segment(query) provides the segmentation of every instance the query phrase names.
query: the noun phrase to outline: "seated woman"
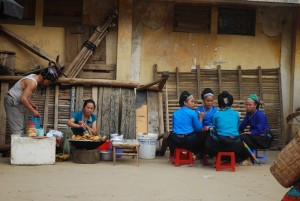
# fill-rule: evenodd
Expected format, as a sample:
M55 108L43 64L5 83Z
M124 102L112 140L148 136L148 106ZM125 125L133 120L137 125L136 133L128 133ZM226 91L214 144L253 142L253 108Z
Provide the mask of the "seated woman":
M180 109L176 110L173 114L173 118L172 131L168 137L167 140L169 147L170 151L170 155L173 156L175 148L185 148L189 150L195 154L199 153L201 146L201 140L202 142L201 136L202 122L198 120L198 116L193 109L195 100L192 94L186 91L182 91L179 101Z
M241 139L245 141L245 142L251 149L255 148L256 149L266 149L270 148L272 139L272 137L269 132L269 124L266 116L259 108L261 104L259 99L256 94L252 94L248 96L248 97L245 104L246 110L246 115L239 127L239 131L243 134L241 134ZM250 126L249 131L245 132L244 133L244 129L248 126Z
M199 157L201 158L204 153L204 144L206 140L206 139L210 132L210 128L212 128L213 124L213 118L215 114L218 110L217 108L213 106L214 102L214 93L211 88L206 88L202 91L201 96L201 97L203 101L203 106L201 106L196 109L196 113L199 114L199 119L200 121L200 116L203 117L202 124L203 124L202 131L203 143L201 146L202 149Z
M244 147L242 142L239 137L239 133L238 131L240 118L238 112L230 108L233 103L233 96L224 90L218 97L218 105L220 110L214 115L213 122L213 128L211 131L211 135L208 136L206 142L206 152L209 156L214 157L216 156L218 152L234 152L235 154L236 160L241 161L248 157L249 155Z
M70 119L68 120L67 125L72 128L71 129L74 135L82 135L85 133L87 133L93 135L97 135L97 131L96 122L97 118L93 113L96 107L95 102L91 99L89 99L84 102L82 111L78 111L74 113Z
M203 122L202 120L203 126L202 130L205 131L209 130L210 126L211 128L213 124L213 118L216 112L218 111L216 107L213 106L214 98L214 93L210 88L206 88L202 91L201 96L201 97L203 101L203 106L201 106L196 109L196 113L203 113Z

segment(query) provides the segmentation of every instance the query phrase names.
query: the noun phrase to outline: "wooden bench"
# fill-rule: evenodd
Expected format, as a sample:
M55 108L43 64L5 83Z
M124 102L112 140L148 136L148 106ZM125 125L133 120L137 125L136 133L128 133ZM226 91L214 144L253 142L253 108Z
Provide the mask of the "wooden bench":
M139 149L140 145L138 141L135 139L125 139L125 140L121 142L115 141L114 140L112 144L113 150L113 162L115 166L116 160L116 155L132 156L133 158L136 157L137 161L137 167L139 164ZM116 148L120 148L124 151L118 153L116 152Z

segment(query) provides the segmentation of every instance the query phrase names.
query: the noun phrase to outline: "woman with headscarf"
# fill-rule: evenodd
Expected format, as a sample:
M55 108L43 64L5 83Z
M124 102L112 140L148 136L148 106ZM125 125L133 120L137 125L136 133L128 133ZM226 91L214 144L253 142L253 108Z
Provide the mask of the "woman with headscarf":
M211 131L211 135L209 135L206 141L206 152L209 156L214 157L216 156L218 152L234 152L235 154L236 160L241 161L248 157L248 154L244 147L242 142L239 137L239 124L240 118L238 112L230 108L233 103L233 96L226 91L223 91L218 97L218 101L219 111L214 115L213 122L213 128Z
M259 99L256 94L252 94L247 97L245 105L246 111L247 112L245 117L239 127L239 131L243 134L241 134L241 139L245 141L248 146L252 149L254 148L257 149L266 149L270 148L271 145L272 137L270 133L269 124L266 116L264 112L263 112L258 108L262 105ZM250 126L249 131L245 132L244 133L244 129L248 126Z
M195 99L192 94L187 91L182 91L179 101L180 108L174 112L172 117L173 121L172 126L172 131L167 139L170 151L170 155L173 156L175 148L185 148L189 150L195 154L199 154L201 143L201 136L202 122L198 118L198 116L193 109L194 109Z
M203 119L202 124L203 122L203 126L202 130L205 131L209 130L210 126L211 128L213 124L212 125L213 118L216 112L218 111L216 107L213 106L214 102L214 93L211 88L206 88L202 91L201 96L201 97L203 101L203 106L201 106L196 109L196 113L203 113Z
M214 102L214 93L211 88L206 88L202 91L201 96L201 97L203 101L203 105L198 107L196 110L196 112L199 116L199 121L201 116L202 118L203 116L202 125L203 123L202 131L203 143L201 146L202 149L201 149L200 153L199 158L202 158L205 153L204 146L207 136L208 136L213 125L213 118L215 114L218 110L217 108L213 106Z

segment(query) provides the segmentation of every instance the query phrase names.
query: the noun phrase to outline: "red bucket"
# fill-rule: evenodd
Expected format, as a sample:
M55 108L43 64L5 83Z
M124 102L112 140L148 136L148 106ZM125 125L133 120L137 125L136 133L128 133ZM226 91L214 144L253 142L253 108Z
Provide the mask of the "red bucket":
M103 143L103 144L98 147L98 148L100 151L104 151L111 150L111 141L107 140L107 141Z

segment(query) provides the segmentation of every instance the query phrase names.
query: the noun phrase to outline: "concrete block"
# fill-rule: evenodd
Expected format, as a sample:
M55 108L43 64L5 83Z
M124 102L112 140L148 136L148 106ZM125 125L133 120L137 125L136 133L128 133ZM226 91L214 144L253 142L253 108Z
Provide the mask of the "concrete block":
M54 164L55 162L56 145L56 141L55 137L52 137L40 139L35 139L31 137L21 137L16 135L12 135L11 138L11 164L16 165L33 165Z

